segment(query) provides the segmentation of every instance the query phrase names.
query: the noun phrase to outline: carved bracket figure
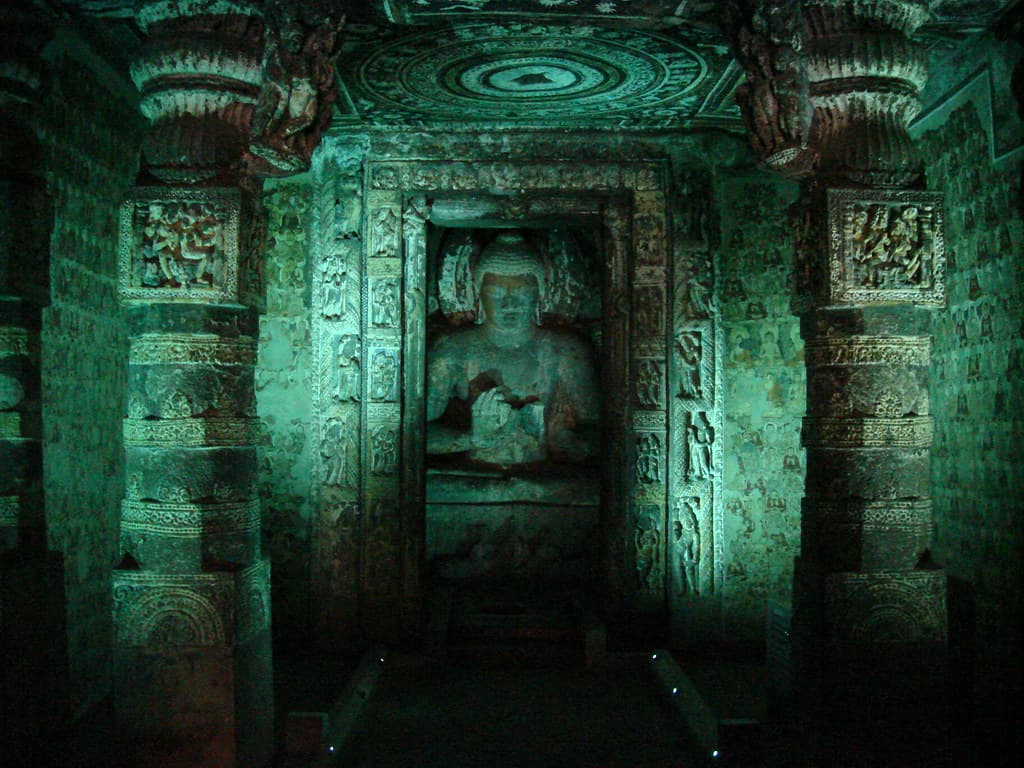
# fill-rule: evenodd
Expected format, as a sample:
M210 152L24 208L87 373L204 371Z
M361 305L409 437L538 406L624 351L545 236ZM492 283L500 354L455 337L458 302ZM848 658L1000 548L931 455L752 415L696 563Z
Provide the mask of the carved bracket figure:
M724 29L733 42L734 51L747 76L747 82L739 87L736 94L752 145L764 162L774 170L791 175L806 175L812 168L815 156L809 145L814 110L809 95L809 78L803 50L803 25L800 3L795 0L767 3L750 0L734 0L724 5Z
M334 62L339 52L338 37L346 17L326 16L315 21L299 19L296 11L279 2L269 8L262 68L263 79L253 117L249 150L258 159L255 170L272 175L286 175L309 169L312 154L331 118L331 110L337 95Z

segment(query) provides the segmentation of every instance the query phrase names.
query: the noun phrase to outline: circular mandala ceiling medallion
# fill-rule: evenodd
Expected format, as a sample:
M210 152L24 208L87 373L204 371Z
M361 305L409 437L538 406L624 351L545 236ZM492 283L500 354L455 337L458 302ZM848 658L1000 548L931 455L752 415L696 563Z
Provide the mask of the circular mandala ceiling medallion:
M561 119L587 120L625 116L635 112L673 106L705 77L706 64L694 51L667 37L637 30L521 25L481 25L444 29L400 39L371 52L358 66L358 81L366 96L387 108L422 114L426 119L547 121Z

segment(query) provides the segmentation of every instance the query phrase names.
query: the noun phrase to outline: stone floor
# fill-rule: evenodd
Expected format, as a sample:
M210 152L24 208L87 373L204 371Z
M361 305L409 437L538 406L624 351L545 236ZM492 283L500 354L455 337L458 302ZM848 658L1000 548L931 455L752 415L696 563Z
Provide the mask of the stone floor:
M704 766L679 717L652 682L646 655L611 655L607 664L588 668L581 663L550 665L450 661L446 666L417 657L392 654L382 677L336 766L351 768L554 766L581 768L686 768ZM767 724L757 733L762 748L718 762L731 768L849 768L856 767L989 768L1020 765L1024 716L1018 693L997 702L981 702L997 719L972 723L966 700L938 745L934 735L900 733L876 725L844 730L834 760L807 759L799 748L807 733L780 734L769 725L779 713L764 706L762 665L680 660L688 676L722 717L741 723L752 720ZM279 653L275 661L276 710L281 725L291 711L329 712L347 682L358 659ZM60 766L64 768L134 768L121 755L108 701L41 748L36 760L20 762L0 753L0 765ZM290 759L282 752L274 768L325 768L314 760ZM930 746L925 751L906 746L915 741Z
M698 765L681 722L665 703L653 685L642 657L629 657L590 670L582 666L556 667L517 667L476 663L438 665L407 659L389 659L389 666L337 765L348 768L455 766L499 768L503 766L576 766L685 768Z

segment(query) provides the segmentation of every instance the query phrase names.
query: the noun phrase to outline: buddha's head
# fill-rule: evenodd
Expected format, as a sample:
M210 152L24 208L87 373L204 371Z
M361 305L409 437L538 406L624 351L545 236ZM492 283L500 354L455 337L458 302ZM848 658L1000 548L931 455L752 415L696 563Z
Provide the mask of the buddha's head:
M546 271L542 256L517 232L505 232L498 235L483 251L472 273L478 301L477 323L490 325L500 330L513 330L541 323L541 307L544 295Z

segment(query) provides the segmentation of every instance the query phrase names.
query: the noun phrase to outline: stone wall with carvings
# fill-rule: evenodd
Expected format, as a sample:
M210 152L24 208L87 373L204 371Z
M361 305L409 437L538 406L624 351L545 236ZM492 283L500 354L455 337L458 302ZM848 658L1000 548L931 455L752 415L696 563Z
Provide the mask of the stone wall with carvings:
M84 61L58 50L44 121L45 163L54 209L51 249L51 305L44 313L42 343L45 496L49 548L63 555L67 637L72 703L77 710L95 702L109 691L112 640L111 573L118 560L118 533L123 484L122 420L125 415L127 331L117 292L118 206L135 178L140 134L137 108L109 74L97 74Z
M308 628L311 510L310 497L316 439L313 431L311 383L312 368L310 334L310 226L312 188L308 179L268 182L263 196L268 215L267 252L265 262L266 312L261 316L256 386L258 412L261 420L260 461L260 491L263 520L264 550L272 562L272 596L276 630L285 633L303 634Z
M343 151L316 168L312 177L268 187L265 202L269 209L267 296L257 376L259 408L263 427L261 477L265 540L274 564L274 599L277 630L301 627L312 617L316 630L335 638L339 628L351 626L357 611L360 513L357 504L358 442L339 455L333 449L358 432L362 361L358 354L358 264L365 223L372 241L380 227L371 219L361 221L368 193L362 189L364 165L380 158L426 157L529 158L570 155L577 143L563 139L533 147L528 136L509 136L497 147L482 135L443 140L435 135L346 139ZM724 330L700 334L701 349L694 348L700 323L681 326L673 403L686 404L706 395L713 410L721 400L726 414L708 470L718 488L720 472L727 484L721 500L708 498L725 516L723 561L707 557L708 602L722 601L728 636L748 649L757 649L762 634L765 599L788 597L792 560L799 543L799 506L803 477L803 455L799 448L799 419L804 410L802 348L789 301L790 236L784 211L795 190L755 174L722 177L722 185L712 185L709 176L685 170L694 158L717 157L729 165L742 157L727 140L718 151L693 139L672 146L653 138L605 137L595 142L594 155L608 159L665 158L683 184L670 200L678 281L689 276L711 223L721 219L721 266L715 278ZM710 395L684 365L688 355L699 354L709 377L725 363L721 397ZM716 523L699 537L706 554L721 546L722 529ZM710 211L694 202L708 197L713 186L718 204ZM685 437L698 428L686 421L678 450L688 456ZM319 401L330 415L320 425L315 412ZM312 610L311 600L327 612Z
M786 210L797 194L795 185L754 174L724 177L720 180L721 264L717 288L722 321L724 408L724 553L726 560L723 590L723 620L725 641L744 649L755 649L762 640L766 600L789 601L793 562L800 545L800 504L803 493L804 453L800 445L800 426L805 408L805 375L799 325L791 306L792 241Z
M982 118L978 107L969 102L951 111L945 121L922 136L923 154L928 160L928 187L945 193L947 210L947 307L936 316L932 375L935 436L932 470L935 528L934 557L950 574L951 642L973 647L979 655L979 669L1004 670L990 661L1019 653L1024 504L1020 492L1024 447L1021 438L1024 409L1024 295L1021 256L1024 233L1021 218L1020 161L994 164L988 117Z

